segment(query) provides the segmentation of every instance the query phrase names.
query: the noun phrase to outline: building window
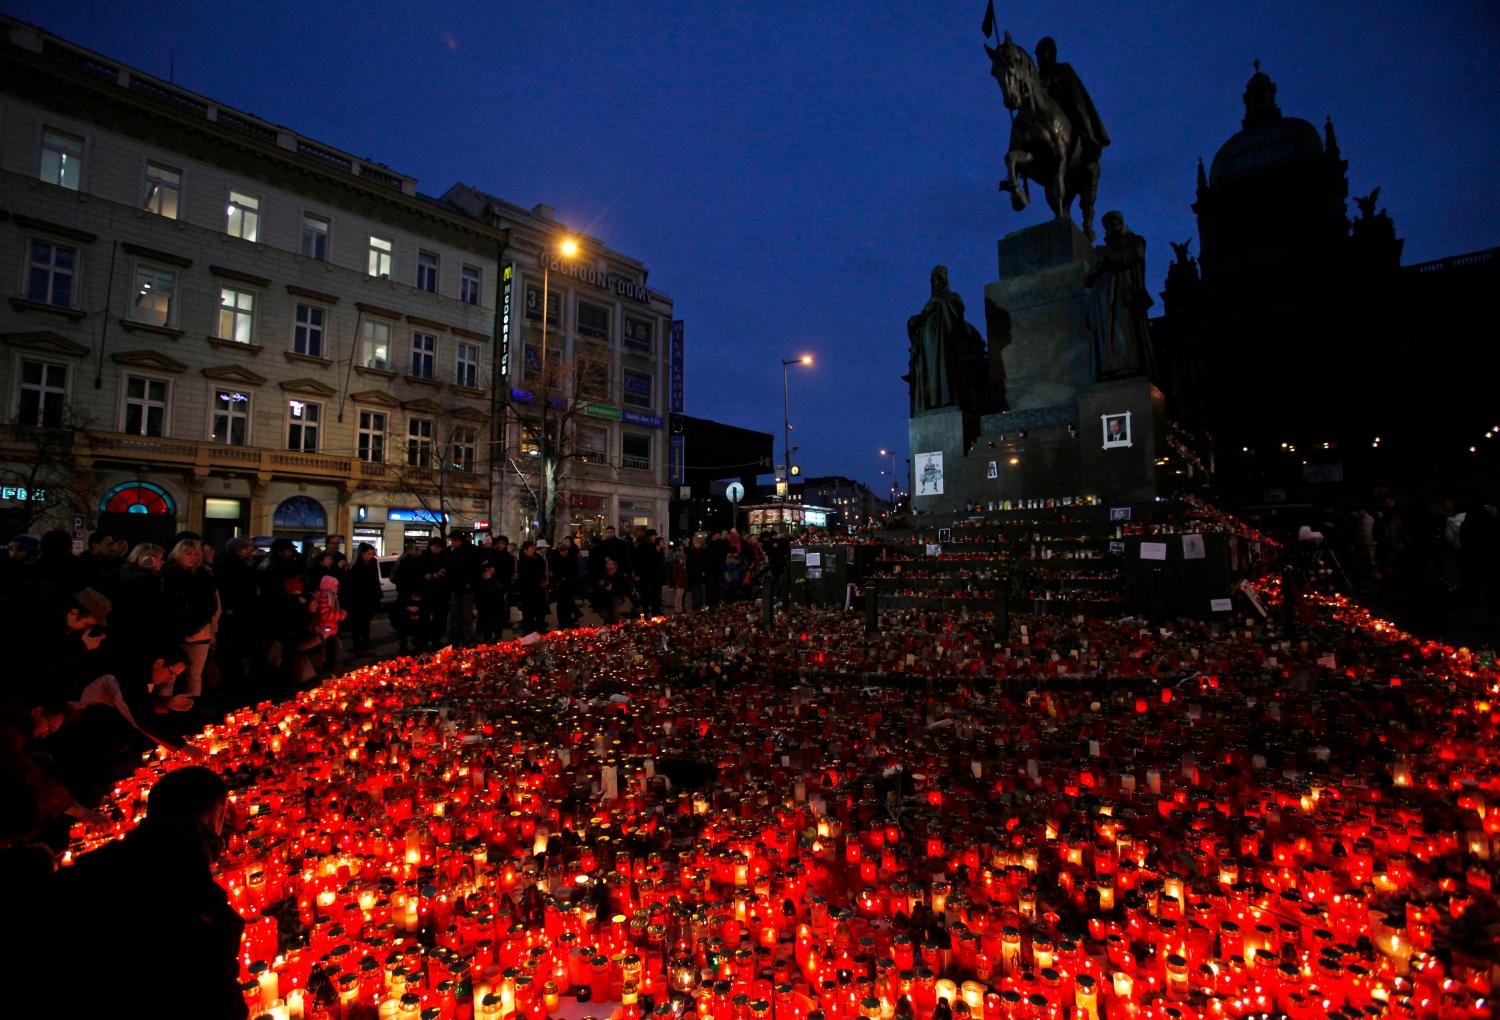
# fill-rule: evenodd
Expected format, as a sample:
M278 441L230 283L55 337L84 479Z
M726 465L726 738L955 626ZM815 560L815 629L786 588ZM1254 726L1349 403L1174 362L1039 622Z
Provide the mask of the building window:
M34 241L31 246L31 253L27 292L27 298L31 301L71 308L71 298L76 266L76 249L41 241Z
M29 427L57 428L62 426L67 393L67 368L63 365L22 359L18 424Z
M417 289L433 293L438 290L438 280L439 258L437 254L431 252L419 250L417 258L416 283Z
M371 463L383 463L385 459L387 420L387 413L361 410L359 414L357 446L359 460Z
M144 207L146 211L171 219L177 219L179 214L181 179L181 172L154 161L148 161L146 172L146 185Z
M452 443L451 465L454 470L465 473L474 473L476 466L477 430L470 426L455 426L452 431Z
M640 470L649 470L652 465L652 444L651 435L626 431L622 437L622 467Z
M304 212L301 241L301 255L320 261L327 261L328 257L327 253L330 222L326 217Z
M591 356L580 353L577 359L575 384L578 396L592 400L608 401L611 394L610 365L607 352L597 351Z
M361 357L361 364L368 369L390 370L390 325L384 322L367 319L364 324Z
M430 379L434 377L435 363L436 337L431 334L413 332L411 339L411 375L417 378Z
M623 402L628 405L650 409L653 405L653 377L648 374L625 370L623 374L624 391L623 396Z
M519 452L524 456L531 457L539 457L541 452L540 441L541 427L539 422L533 419L520 421L518 445Z
M581 463L607 464L609 459L609 431L607 426L583 424L575 425L575 456Z
M39 177L42 181L76 191L80 189L83 163L84 139L74 134L47 128L43 134Z
M538 346L530 344L524 344L522 353L523 369L524 377L528 379L536 379L540 377L542 367L541 352Z
M307 402L293 398L288 400L288 450L310 453L317 452L319 427L321 420L322 405L315 402Z
M460 299L465 303L476 305L480 304L482 275L479 268L464 264L461 271Z
M251 242L258 241L258 228L260 201L258 197L231 190L227 210L227 233L231 236Z
M324 355L324 337L325 309L314 305L298 304L295 312L293 346L293 353L321 359Z
M371 234L369 240L368 263L368 275L381 278L389 278L391 274L393 250L393 242Z
M253 342L254 294L250 292L227 287L222 287L218 322L218 338L246 344Z
M433 420L414 418L409 421L407 459L408 466L420 468L428 468L432 467L433 441Z
M173 300L175 289L175 273L150 266L138 266L136 270L131 315L133 321L165 327L171 323Z
M577 331L580 335L608 342L611 310L607 307L579 301L577 311Z
M477 345L460 342L456 346L456 361L455 384L461 387L478 388L478 372L479 350Z
M165 433L165 420L167 405L168 383L164 380L135 376L126 376L123 431L127 434L150 437L162 437Z
M622 344L626 349L642 353L650 354L653 349L653 325L648 321L632 318L627 316L624 320L624 324Z
M525 312L527 320L540 321L542 316L543 302L542 286L539 284L525 286ZM563 298L560 293L549 289L546 298L547 323L549 327L557 327L561 325L561 309Z
M224 389L215 390L213 408L211 441L220 444L236 446L248 445L250 396L242 392Z

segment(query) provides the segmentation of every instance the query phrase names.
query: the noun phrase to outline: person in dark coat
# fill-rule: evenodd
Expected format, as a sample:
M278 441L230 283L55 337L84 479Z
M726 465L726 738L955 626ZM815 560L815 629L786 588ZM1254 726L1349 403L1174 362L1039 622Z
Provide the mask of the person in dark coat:
M517 574L515 584L516 599L522 613L521 634L546 632L547 626L547 564L545 558L538 554L536 543L528 540L521 545L521 554L517 560Z
M608 560L614 560L622 572L629 573L630 545L623 539L617 536L616 529L610 526L605 529L603 538L591 547L589 561L591 574L595 581L604 574L605 564Z
M601 558L604 565L604 572L594 583L590 601L604 624L609 625L619 622L627 604L630 585L615 561Z
M475 631L474 615L476 602L482 582L483 560L479 550L473 545L468 534L463 532L450 533L450 545L446 555L446 565L451 593L448 626L449 643L459 647L472 645Z
M435 536L429 540L427 551L422 554L423 575L425 583L423 601L423 622L427 640L434 649L442 646L447 626L452 590L447 561L447 553L442 538Z
M580 593L581 574L579 553L571 535L565 535L559 542L557 547L549 551L548 568L551 585L550 591L556 602L557 623L560 628L572 628L582 616L575 600Z
M84 973L93 989L136 988L149 975L149 1011L154 1017L202 1020L244 1020L249 1012L239 986L237 959L244 923L212 875L212 864L222 851L228 792L223 780L208 768L189 766L167 773L151 790L145 820L125 837L83 857L51 878L44 909L32 921L46 929L28 940L37 954L52 954L23 982L52 997L69 994Z
M202 694L204 671L213 639L219 604L215 582L211 571L204 564L201 544L197 540L183 539L173 547L163 572L163 593L172 639L180 643L188 664L177 693L195 699Z
M161 653L165 646L177 644L165 606L162 572L166 555L162 547L147 542L134 546L119 573L109 644L110 655L129 664L126 668L139 668Z
M368 543L359 543L355 560L349 568L347 583L341 593L341 604L348 613L350 628L353 638L353 654L358 655L369 651L371 621L379 609L382 599L382 591L378 560L374 546Z
M254 654L254 638L258 624L258 604L255 568L252 562L253 548L247 539L233 538L226 543L223 554L215 560L214 577L219 596L221 611L215 648L222 682L231 689L242 688L245 680L245 666Z
M414 543L407 545L393 572L393 582L397 589L397 600L391 612L391 624L399 637L399 654L419 653L426 649L430 635L424 628L424 606L426 586L424 558L419 546Z
M120 564L114 554L115 538L108 530L100 529L90 534L85 551L77 556L78 567L82 586L92 588L112 598L116 598L115 577Z
M655 531L641 530L632 553L631 567L640 593L640 608L648 616L660 615L662 607L661 597L665 566L663 554L657 544Z
M500 640L509 621L510 608L508 599L515 574L515 556L509 549L508 536L496 535L487 547L481 550L482 557L481 586L477 601L479 637L481 641L491 642Z

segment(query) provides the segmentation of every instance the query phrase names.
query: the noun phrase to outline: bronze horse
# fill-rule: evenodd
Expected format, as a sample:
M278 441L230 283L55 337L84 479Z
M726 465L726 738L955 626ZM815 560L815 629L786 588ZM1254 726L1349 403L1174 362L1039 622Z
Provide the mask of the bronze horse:
M1045 188L1046 201L1058 219L1069 219L1073 198L1079 199L1083 232L1091 242L1095 239L1093 220L1100 170L1097 155L1087 158L1065 110L1047 94L1032 57L1006 33L1000 47L984 46L992 61L992 73L1001 88L1005 106L1015 113L1005 160L1007 178L999 183L999 190L1009 192L1014 210L1024 210L1030 201L1028 180L1036 181Z

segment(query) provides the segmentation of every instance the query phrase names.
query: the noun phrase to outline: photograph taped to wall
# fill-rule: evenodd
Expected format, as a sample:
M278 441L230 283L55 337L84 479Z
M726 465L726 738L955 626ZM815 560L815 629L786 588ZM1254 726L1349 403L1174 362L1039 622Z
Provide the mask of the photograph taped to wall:
M993 460L988 462L986 479L998 479L998 462Z
M1116 448L1123 448L1132 446L1131 426L1131 412L1124 412L1101 415L1101 419L1103 434L1103 448L1107 449Z
M920 452L916 454L914 464L915 476L917 484L917 495L940 495L944 493L943 460L943 452Z

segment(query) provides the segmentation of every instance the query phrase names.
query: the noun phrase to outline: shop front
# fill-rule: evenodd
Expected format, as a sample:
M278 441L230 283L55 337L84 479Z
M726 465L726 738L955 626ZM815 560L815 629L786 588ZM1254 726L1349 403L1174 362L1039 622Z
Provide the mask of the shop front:
M568 496L569 521L568 528L575 538L586 537L592 541L601 538L611 519L611 496L582 493L573 493Z
M622 500L619 507L618 524L619 535L630 535L636 528L657 529L656 515L657 509L655 505L641 502L633 502Z

